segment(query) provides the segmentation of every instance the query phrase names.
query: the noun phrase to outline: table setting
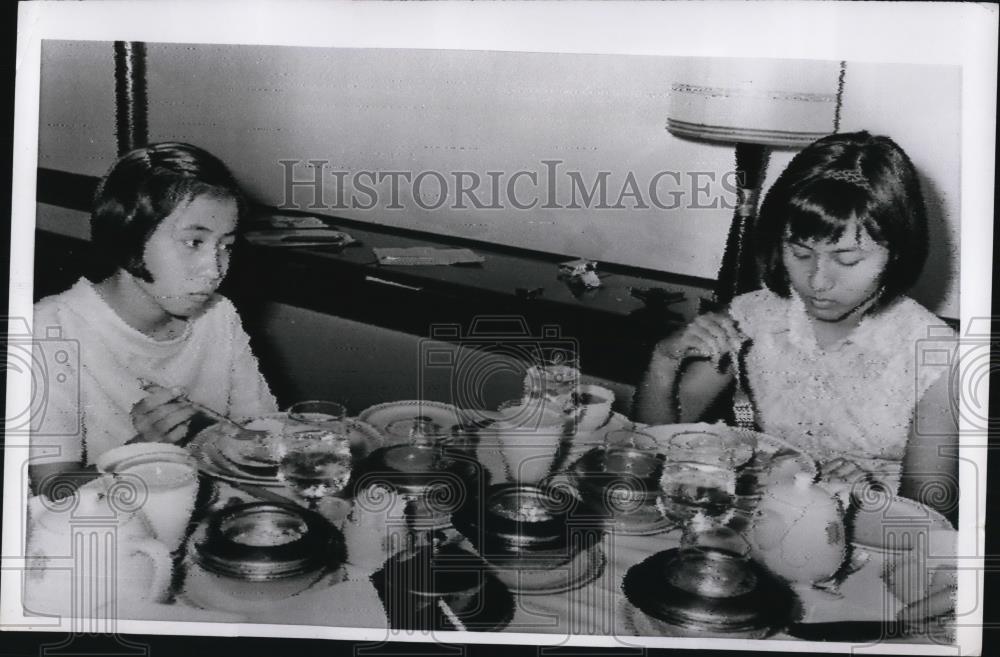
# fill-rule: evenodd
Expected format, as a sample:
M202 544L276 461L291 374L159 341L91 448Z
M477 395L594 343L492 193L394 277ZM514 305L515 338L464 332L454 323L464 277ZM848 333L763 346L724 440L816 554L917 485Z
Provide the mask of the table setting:
M382 628L394 630L501 632L646 637L940 642L949 636L940 624L896 622L900 608L954 584L955 532L948 521L923 505L873 488L848 493L824 489L815 459L785 441L746 427L704 423L645 426L613 411L614 392L579 382L579 370L562 362L528 369L523 396L491 409L463 409L426 399L386 402L352 415L336 401L308 401L244 423L221 421L201 432L184 447L140 442L108 451L96 463L101 476L76 490L76 507L117 522L118 572L94 575L117 580L109 605L119 617ZM63 554L67 540L55 502L32 499L29 555ZM40 611L58 606L56 592L67 582L44 573L28 586L26 606Z

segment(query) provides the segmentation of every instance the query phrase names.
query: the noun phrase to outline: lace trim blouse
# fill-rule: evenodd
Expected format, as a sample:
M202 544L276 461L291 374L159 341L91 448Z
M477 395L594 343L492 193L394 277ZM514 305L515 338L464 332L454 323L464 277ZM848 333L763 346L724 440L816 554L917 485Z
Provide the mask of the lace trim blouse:
M738 297L731 302L730 315L752 340L747 354L746 369L759 424L763 430L805 450L821 462L838 456L858 462L894 490L898 488L900 469L916 403L945 370L937 359L929 361L922 355L955 349L955 333L927 309L905 296L878 312L865 317L847 337L827 347L819 347L803 301L794 292L787 300L764 288Z

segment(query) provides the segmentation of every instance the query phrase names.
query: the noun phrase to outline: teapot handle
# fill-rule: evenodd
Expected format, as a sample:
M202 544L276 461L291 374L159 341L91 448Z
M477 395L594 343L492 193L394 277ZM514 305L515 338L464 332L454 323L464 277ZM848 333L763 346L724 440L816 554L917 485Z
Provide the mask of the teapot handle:
M167 546L158 540L151 538L142 538L129 541L125 547L129 556L138 553L145 554L152 563L153 569L149 593L146 599L151 602L161 602L169 590L171 584L173 571L173 562L171 554Z

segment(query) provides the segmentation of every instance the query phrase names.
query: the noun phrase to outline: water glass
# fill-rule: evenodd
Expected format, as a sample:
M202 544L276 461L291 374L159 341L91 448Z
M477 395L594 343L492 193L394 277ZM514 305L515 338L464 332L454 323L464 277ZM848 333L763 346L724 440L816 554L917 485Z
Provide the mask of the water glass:
M295 424L327 430L335 433L342 434L346 432L346 406L335 402L316 400L298 402L290 406L287 412L288 419Z
M278 460L278 478L286 483L292 492L313 510L317 510L319 502L322 498L335 495L347 486L350 478L351 466L350 444L346 436L324 429L291 430L282 435L276 449Z

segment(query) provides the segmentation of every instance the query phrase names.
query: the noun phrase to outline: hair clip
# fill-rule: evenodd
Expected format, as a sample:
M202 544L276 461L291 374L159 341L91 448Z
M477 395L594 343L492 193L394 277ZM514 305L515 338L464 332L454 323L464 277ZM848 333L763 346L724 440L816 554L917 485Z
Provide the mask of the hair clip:
M871 187L861 171L855 168L848 170L834 170L826 172L823 177L844 182L858 186L870 191Z

